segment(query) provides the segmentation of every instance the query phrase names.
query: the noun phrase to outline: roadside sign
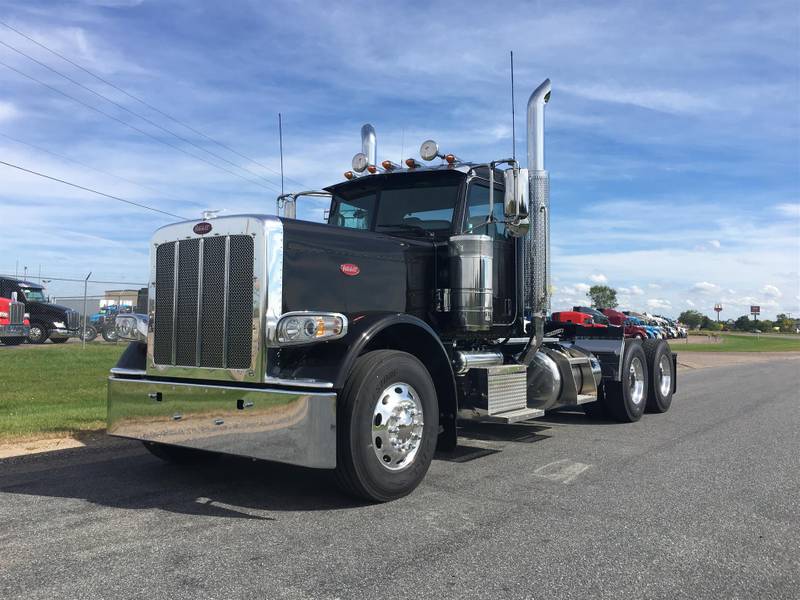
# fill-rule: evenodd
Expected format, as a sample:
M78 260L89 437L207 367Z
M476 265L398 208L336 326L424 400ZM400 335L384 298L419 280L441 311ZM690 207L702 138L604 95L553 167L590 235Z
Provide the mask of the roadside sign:
M751 305L750 310L751 314L754 315L759 315L760 313L760 306L755 305Z

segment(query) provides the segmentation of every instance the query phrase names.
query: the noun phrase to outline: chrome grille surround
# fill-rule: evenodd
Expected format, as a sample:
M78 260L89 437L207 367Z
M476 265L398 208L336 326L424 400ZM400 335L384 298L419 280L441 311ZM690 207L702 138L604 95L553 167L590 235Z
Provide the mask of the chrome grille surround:
M25 307L24 303L11 301L9 307L9 324L23 324L24 318Z
M212 230L204 235L194 234L193 227L200 221L188 221L167 226L157 231L152 239L150 287L148 305L149 318L147 373L154 376L230 381L263 382L266 369L266 345L273 340L282 305L283 231L282 222L277 217L258 215L239 215L211 219Z
M80 316L78 312L74 310L67 310L66 315L66 325L68 330L78 330L80 326Z

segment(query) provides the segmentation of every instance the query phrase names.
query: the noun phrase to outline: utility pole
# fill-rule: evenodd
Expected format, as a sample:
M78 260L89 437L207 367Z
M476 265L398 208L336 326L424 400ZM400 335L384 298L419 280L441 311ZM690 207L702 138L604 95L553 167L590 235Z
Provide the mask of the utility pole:
M87 320L87 295L88 281L92 273L93 272L89 272L84 281L84 287L83 310L83 326L82 345L82 349L85 349L86 342Z

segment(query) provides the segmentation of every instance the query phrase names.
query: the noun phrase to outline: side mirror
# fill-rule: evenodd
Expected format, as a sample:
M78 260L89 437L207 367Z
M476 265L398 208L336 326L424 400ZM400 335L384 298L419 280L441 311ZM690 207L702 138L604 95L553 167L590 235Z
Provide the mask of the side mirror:
M518 237L525 235L530 228L529 213L529 196L528 169L511 168L504 171L505 194L504 201L504 214L507 220L506 226L511 235Z

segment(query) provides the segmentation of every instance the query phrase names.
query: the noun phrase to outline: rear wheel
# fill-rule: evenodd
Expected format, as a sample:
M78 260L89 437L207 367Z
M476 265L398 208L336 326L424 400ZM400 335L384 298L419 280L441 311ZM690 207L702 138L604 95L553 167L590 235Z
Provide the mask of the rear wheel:
M28 338L28 342L32 344L42 344L48 339L49 335L48 328L43 324L35 322L31 323Z
M153 455L167 462L184 465L199 464L215 460L220 456L214 453L193 449L147 441L142 444Z
M438 432L438 403L433 381L425 366L415 357L407 353L393 350L377 350L359 357L342 391L337 408L337 456L336 479L341 488L347 493L373 501L384 502L405 496L415 489L423 479L433 458Z
M671 351L667 342L660 340L649 340L642 345L646 358L649 374L649 382L646 406L647 412L664 413L669 409L672 401L673 385L675 374Z
M634 422L640 419L645 409L648 386L648 373L646 357L641 344L635 340L625 344L625 349L620 382L606 382L604 386L605 407L613 418L620 422Z
M92 341L97 337L98 333L95 327L91 325L87 325L84 333L84 329L80 329L80 338L88 342Z

